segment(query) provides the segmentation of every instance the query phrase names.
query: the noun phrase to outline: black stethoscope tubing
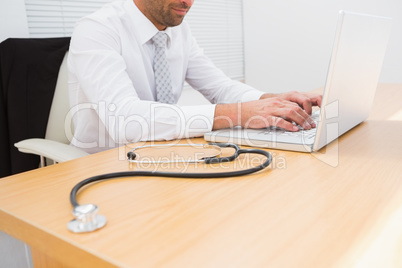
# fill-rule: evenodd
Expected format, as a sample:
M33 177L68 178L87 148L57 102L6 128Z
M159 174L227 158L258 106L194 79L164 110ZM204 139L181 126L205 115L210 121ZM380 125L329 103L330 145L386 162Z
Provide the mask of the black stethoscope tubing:
M228 157L216 158L218 157L208 157L203 159L206 164L213 164L233 161L241 154L258 154L266 156L267 158L263 163L255 167L238 171L206 173L185 173L171 172L149 171L131 171L110 173L98 175L85 179L74 186L70 193L70 201L73 207L77 207L79 205L76 199L78 191L83 187L91 183L109 179L127 177L146 176L150 177L152 176L176 178L193 178L202 179L223 178L247 175L261 170L269 166L272 161L272 157L270 153L266 151L258 149L240 149L237 145L229 143L212 143L221 147L230 147L235 149L234 154Z

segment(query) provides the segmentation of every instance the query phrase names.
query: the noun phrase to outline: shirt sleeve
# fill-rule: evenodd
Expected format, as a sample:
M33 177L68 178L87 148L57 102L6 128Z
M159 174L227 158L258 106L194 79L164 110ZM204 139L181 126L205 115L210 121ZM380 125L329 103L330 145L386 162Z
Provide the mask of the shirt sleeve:
M215 106L214 104L194 107L171 105L150 101L141 100L126 70L126 64L121 52L121 45L118 32L112 27L90 19L87 19L76 26L70 47L68 64L69 68L69 78L70 98L72 105L89 104L90 108L78 109L74 121L76 128L76 138L87 142L101 138L100 135L105 135L112 139L116 144L122 144L132 142L154 140L169 140L188 137L194 137L202 135L212 129ZM84 133L95 130L99 133Z
M189 41L191 50L186 76L186 81L195 89L201 93L212 103L235 103L257 100L265 93L238 81L231 79L223 73L223 71L216 67L210 59L204 54L203 50L198 45L195 39L191 36Z

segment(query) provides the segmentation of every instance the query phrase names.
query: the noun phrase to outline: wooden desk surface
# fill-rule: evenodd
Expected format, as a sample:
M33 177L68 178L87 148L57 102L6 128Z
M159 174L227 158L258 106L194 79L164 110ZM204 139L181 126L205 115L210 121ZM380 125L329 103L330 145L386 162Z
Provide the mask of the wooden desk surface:
M52 261L60 266L102 267L106 266L137 267L402 267L402 85L379 85L372 114L368 120L346 134L326 148L327 153L310 154L271 150L274 160L270 168L257 174L237 178L204 180L148 177L128 178L98 183L79 193L79 203L96 203L109 221L104 228L89 234L72 234L65 226L72 218L69 194L74 185L85 178L98 174L132 169L125 159L125 149L115 149L79 159L5 178L0 180L0 229L31 245L35 262L44 267ZM227 170L228 166L219 168L198 166L188 169L206 172ZM241 170L247 161L240 160L233 164ZM195 138L194 142L204 142Z

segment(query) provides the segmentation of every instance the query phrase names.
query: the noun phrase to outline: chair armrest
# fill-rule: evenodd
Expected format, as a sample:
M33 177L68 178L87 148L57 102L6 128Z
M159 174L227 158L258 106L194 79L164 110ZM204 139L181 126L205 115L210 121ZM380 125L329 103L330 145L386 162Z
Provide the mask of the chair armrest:
M46 157L55 161L56 162L62 162L89 155L89 154L77 148L58 142L51 140L36 138L29 139L23 140L14 144L20 152L33 154Z

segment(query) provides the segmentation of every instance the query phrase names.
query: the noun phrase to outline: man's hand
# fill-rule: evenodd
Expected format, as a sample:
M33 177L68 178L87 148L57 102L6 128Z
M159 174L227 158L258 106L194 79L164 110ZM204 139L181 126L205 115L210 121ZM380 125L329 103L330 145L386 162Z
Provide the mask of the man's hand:
M290 92L279 94L271 94L265 93L267 94L262 95L260 99L262 99L276 97L296 103L301 107L310 115L311 115L313 106L317 106L321 107L322 95L314 93L306 92L302 92L292 91L294 92Z
M307 93L291 92L289 93L279 94L275 95L271 94L264 94L260 100L242 103L232 104L220 104L216 106L213 129L227 128L239 125L245 128L263 128L271 126L279 127L291 131L297 131L300 129L292 123L294 122L306 129L310 129L316 125L309 115L312 113L312 106L321 106L322 95L312 93Z

